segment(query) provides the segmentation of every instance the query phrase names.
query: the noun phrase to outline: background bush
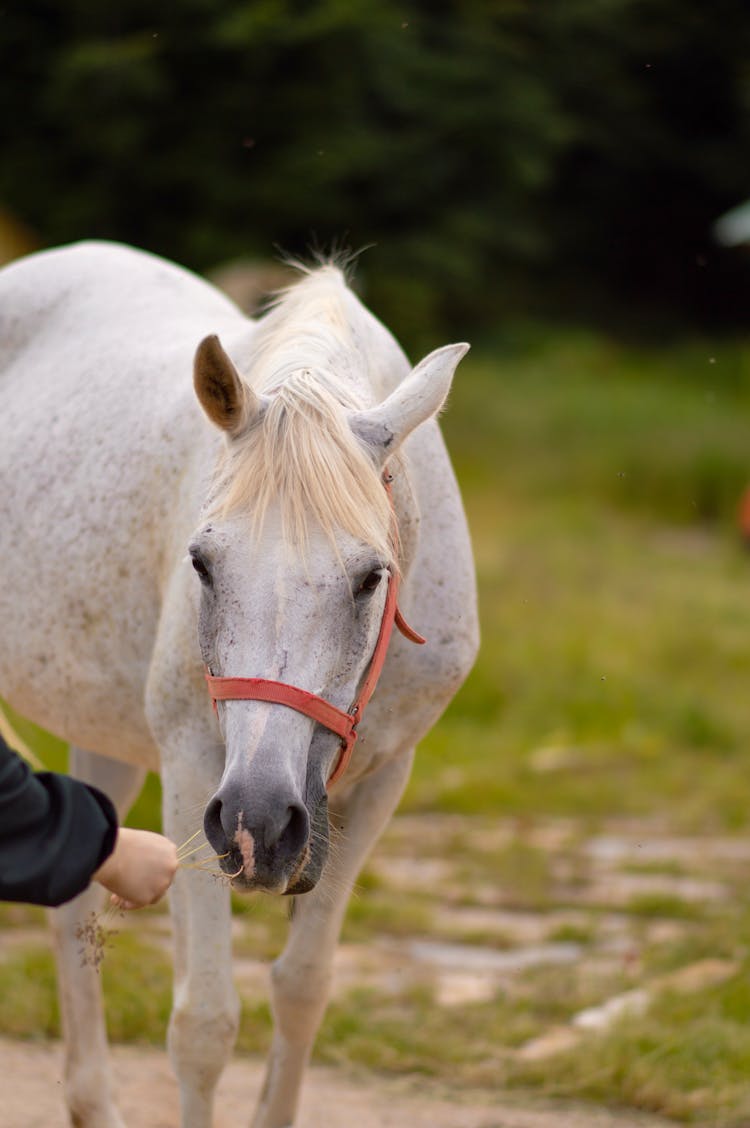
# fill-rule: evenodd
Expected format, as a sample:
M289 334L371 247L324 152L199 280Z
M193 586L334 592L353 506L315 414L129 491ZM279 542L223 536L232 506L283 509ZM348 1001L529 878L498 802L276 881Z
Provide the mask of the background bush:
M93 235L131 241L201 270L244 254L270 256L275 244L297 254L313 243L378 244L362 271L371 303L408 343L420 334L490 325L515 313L573 312L634 323L645 316L710 324L738 322L745 307L750 273L747 256L714 247L709 231L715 217L750 194L746 155L750 138L750 13L742 0L598 0L522 2L518 0L174 0L170 3L29 0L3 9L0 38L0 111L4 125L0 200L50 244Z

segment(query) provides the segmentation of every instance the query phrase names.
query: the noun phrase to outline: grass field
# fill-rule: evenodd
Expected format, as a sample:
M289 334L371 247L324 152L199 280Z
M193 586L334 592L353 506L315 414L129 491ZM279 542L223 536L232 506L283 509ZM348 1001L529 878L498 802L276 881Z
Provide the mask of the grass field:
M585 333L527 333L465 363L445 425L469 509L480 583L483 639L481 658L461 697L422 749L407 803L411 808L570 813L578 815L667 809L671 819L696 827L745 826L750 812L748 774L742 770L750 731L750 599L750 554L737 537L736 513L741 493L750 480L750 349L704 342L643 353Z
M476 669L444 719L422 745L402 809L404 817L466 815L466 825L516 827L508 841L496 846L459 828L434 852L469 898L494 887L511 907L549 916L548 940L573 942L591 954L609 918L599 903L554 926L585 866L583 846L604 827L628 818L697 843L719 835L743 841L750 821L750 553L737 532L738 499L750 480L750 344L701 341L639 348L585 332L517 325L473 351L461 367L444 426L465 496L476 549L484 643ZM598 978L544 967L522 974L513 989L453 1012L449 1024L426 986L418 982L395 998L361 986L335 1000L322 1030L317 1053L325 1059L429 1073L462 1084L517 1086L661 1112L686 1121L726 1128L750 1123L750 901L742 868L721 874L728 895L714 904L665 892L630 898L619 910L638 946L638 972L614 964ZM578 1011L647 978L708 957L732 961L732 975L685 995L663 990L642 1014L625 1016L603 1035L536 1065L512 1056L515 1048ZM438 914L441 887L405 897L386 880L388 859L402 848L396 835L383 843L384 870L366 870L344 933L352 945L411 934L457 941L456 924ZM106 959L116 969L136 961L147 990L120 974L105 977L112 1028L116 1037L160 1040L168 1004L167 960L128 935ZM28 1036L57 1030L48 954L41 950L0 960L0 1028ZM248 921L250 942L264 956L278 949L285 925L278 905L237 905ZM695 858L630 866L629 871L676 882L687 876L717 877L697 845ZM242 1044L251 1051L267 1042L268 1008L249 1003ZM135 825L152 825L158 808L158 787L152 779L132 816ZM0 918L11 931L38 919L32 910L13 910ZM538 831L540 824L567 827L563 845L552 848ZM509 939L480 931L470 939L502 949ZM563 895L557 873L563 863L573 875ZM43 752L59 765L59 749L42 739Z

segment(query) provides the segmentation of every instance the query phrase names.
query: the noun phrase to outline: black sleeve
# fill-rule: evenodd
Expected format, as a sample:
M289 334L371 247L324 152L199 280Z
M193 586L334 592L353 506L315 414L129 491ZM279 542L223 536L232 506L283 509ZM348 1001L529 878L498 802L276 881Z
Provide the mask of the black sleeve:
M25 762L0 738L0 900L25 902L55 907L71 899L87 887L93 874L114 849L118 826L116 812L109 798L98 790L68 776L50 772L33 773Z

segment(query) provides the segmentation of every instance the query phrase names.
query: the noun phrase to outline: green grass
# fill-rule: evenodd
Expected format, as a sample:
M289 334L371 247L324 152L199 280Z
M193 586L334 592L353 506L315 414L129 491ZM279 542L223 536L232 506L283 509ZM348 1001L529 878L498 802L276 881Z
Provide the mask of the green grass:
M470 852L465 858L459 872L466 891L466 899L470 904L474 890L488 884L502 891L504 903L519 908L540 909L549 905L552 893L553 878L550 858L546 852L517 838L496 851Z
M408 897L381 890L374 890L368 893L356 891L350 900L342 933L342 939L346 942L366 942L373 935L403 936L408 935L429 935L435 932L433 917L436 899L431 895L416 896L410 893Z
M113 938L102 965L101 971L105 1001L105 1010L108 1033L114 1041L142 1042L164 1045L172 998L172 967L168 954L130 932L123 931Z
M566 814L641 813L667 809L670 818L689 829L743 828L750 814L750 779L742 768L750 732L750 600L750 556L736 533L735 514L741 492L750 480L750 348L706 342L646 355L594 336L566 333L463 362L445 425L469 512L478 565L483 641L478 665L443 721L422 744L405 803L407 809Z
M171 963L164 953L130 933L120 933L111 938L101 969L108 1029L113 1041L163 1043L171 1004ZM21 1037L60 1036L59 1014L53 956L50 948L35 945L0 960L0 1030L7 1035Z
M382 991L359 989L329 1007L316 1045L315 1058L330 1064L354 1064L393 1073L438 1076L460 1075L464 1081L485 1083L485 1068L491 1059L497 1065L498 1052L523 1042L538 1030L537 1020L525 1007L499 997L488 1003L467 1005L447 1011L435 1006L428 988L416 985L390 997Z
M714 1128L745 1128L750 1117L750 1090L746 1081L750 1071L750 996L746 966L741 975L719 988L686 996L666 992L660 995L644 1017L623 1019L605 1036L585 1039L576 1050L546 1062L542 1066L515 1066L507 1075L507 1084L538 1087L548 1095L582 1097L656 1113L692 1124L710 1125Z
M707 912L705 906L670 894L644 893L630 899L626 907L628 913L632 916L640 916L650 918L663 918L681 920L703 920Z
M59 1014L53 957L49 948L33 946L6 956L0 963L0 1029L5 1035L15 1037L59 1037Z

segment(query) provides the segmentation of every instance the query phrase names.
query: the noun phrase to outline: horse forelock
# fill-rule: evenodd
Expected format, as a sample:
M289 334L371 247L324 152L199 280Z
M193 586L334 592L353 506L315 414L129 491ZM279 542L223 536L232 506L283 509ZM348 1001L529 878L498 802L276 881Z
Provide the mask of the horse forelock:
M361 389L348 376L367 367L358 350L357 337L347 306L347 287L339 269L326 264L283 293L274 308L260 324L250 361L249 380L257 391L268 396L268 407L250 431L225 449L219 467L211 508L225 516L241 511L251 512L258 535L271 506L279 506L285 540L299 550L307 546L312 525L316 524L332 541L338 529L372 546L385 561L394 562L393 515L379 469L357 440L348 424L347 413L366 406Z

